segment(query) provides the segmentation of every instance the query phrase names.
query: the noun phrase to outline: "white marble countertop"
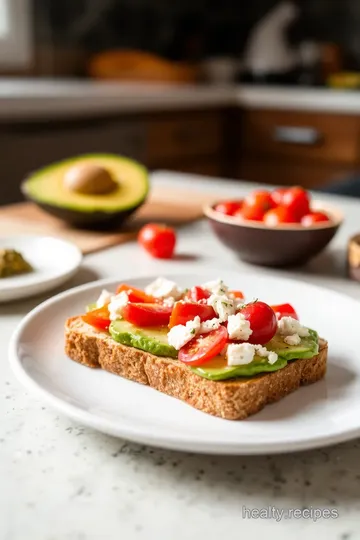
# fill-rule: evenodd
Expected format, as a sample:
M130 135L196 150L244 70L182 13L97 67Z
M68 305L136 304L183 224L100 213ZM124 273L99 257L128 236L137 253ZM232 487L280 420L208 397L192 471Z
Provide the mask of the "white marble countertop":
M81 426L58 414L22 388L11 373L7 360L7 348L10 335L23 316L41 301L44 297L0 306L0 540L100 540L115 539L198 540L203 537L207 540L250 538L309 540L355 540L360 538L359 520L360 508L360 440L320 450L275 456L253 457L210 457L166 451L140 446L97 433ZM67 287L102 277L116 277L120 279L136 274L136 269L153 274L172 273L191 265L191 257L196 257L198 263L219 268L219 263L230 269L272 274L274 270L248 266L222 247L209 231L205 221L179 229L178 261L160 261L151 259L132 242L86 257L82 269ZM348 280L345 275L345 248L348 237L360 229L358 201L337 197L321 197L340 207L346 213L346 222L329 249L304 268L275 271L279 275L293 277L346 293L360 300L360 285ZM270 505L279 508L336 507L340 518L320 521L288 519L281 521L244 518L243 507L264 509ZM182 175L163 172L154 174L153 180L160 185L170 181L183 187L187 181L189 188L240 196L250 185L228 181L206 180ZM120 260L126 261L127 270L121 270Z
M96 82L75 80L35 79L14 79L0 78L0 120L17 120L66 117L73 115L80 116L88 116L114 112L123 114L150 111L160 111L182 109L235 106L249 108L261 108L316 111L350 114L360 114L360 91L342 91L318 88L309 88L243 85L218 86L202 85L177 86L169 85Z

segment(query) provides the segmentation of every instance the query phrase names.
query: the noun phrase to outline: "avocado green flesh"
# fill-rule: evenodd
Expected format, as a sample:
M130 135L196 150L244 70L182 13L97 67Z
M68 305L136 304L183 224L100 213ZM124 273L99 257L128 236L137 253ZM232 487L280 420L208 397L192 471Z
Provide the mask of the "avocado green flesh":
M318 354L318 337L316 331L310 330L310 336L302 339L298 346L290 346L284 343L282 336L275 336L265 347L278 354L278 360L273 364L269 364L267 358L256 356L250 364L235 366L227 366L223 357L219 355L202 366L189 368L196 374L207 379L217 381L240 377L244 378L254 376L262 373L273 372L284 368L290 360L310 358ZM168 327L142 329L124 320L112 321L109 330L110 334L114 340L124 345L131 346L158 356L177 358L178 354L177 350L169 344L167 339Z
M114 340L122 344L134 347L158 356L177 358L178 354L177 350L169 344L167 338L168 328L151 328L141 329L124 320L118 320L111 323L109 330L110 334Z
M289 361L296 359L302 359L314 357L318 352L318 337L315 331L309 330L310 336L306 338L302 338L301 343L297 346L290 346L285 343L282 336L275 336L270 342L265 345L267 349L278 353L278 359L273 365L269 364L267 358L256 356L250 364L235 366L224 365L224 360L220 361L218 357L207 363L204 366L191 368L192 371L205 378L212 380L223 380L238 377L249 377L263 373L276 371L286 366Z
M261 373L277 371L287 365L287 361L284 359L279 357L277 361L273 365L269 364L267 358L262 358L258 356L255 356L254 360L249 364L238 366L224 366L224 360L222 357L222 367L219 361L219 367L216 367L216 359L213 364L210 362L203 366L191 368L193 372L207 379L216 381L239 377L251 377Z
M22 188L26 196L41 205L89 214L101 213L110 214L127 211L137 207L145 200L149 189L148 173L145 167L135 161L121 156L109 154L90 154L76 157L53 164L37 171L24 182ZM64 185L63 179L69 168L83 162L93 163L108 170L114 180L118 182L118 188L112 193L101 195L91 195L68 191Z

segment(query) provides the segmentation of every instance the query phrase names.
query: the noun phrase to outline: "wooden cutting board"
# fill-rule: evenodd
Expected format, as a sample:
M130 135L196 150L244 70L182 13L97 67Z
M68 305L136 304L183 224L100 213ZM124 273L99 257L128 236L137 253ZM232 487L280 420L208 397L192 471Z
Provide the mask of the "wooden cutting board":
M152 221L172 224L176 226L188 223L202 217L202 206L216 199L216 195L172 188L153 187L151 194L148 200L128 223L125 229L106 232L74 229L55 217L49 215L32 203L27 202L0 207L0 236L28 234L34 234L56 236L75 243L84 254L92 253L134 239L139 228L143 223Z

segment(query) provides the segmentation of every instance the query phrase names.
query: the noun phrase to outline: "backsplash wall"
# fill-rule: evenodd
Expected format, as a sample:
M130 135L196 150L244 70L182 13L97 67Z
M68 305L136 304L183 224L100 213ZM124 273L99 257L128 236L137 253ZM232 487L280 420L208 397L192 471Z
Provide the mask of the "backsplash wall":
M52 73L83 75L85 58L91 53L110 48L124 47L145 49L172 59L185 59L196 60L213 55L232 55L240 57L252 28L279 1L275 0L253 0L247 3L235 0L181 0L170 2L166 0L66 0L57 3L52 0L33 0L36 42L43 65L38 69L39 75ZM360 0L299 0L301 16L289 33L291 40L297 42L306 39L335 42L341 45L349 68L360 68Z

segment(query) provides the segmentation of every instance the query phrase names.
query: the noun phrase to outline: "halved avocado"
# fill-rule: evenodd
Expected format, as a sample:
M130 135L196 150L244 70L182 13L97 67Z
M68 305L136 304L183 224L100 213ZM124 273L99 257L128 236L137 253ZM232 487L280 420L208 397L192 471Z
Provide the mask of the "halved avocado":
M22 183L22 190L25 196L49 213L75 226L82 227L108 227L122 224L146 199L149 189L148 170L138 162L122 156L110 154L89 154L75 157L49 165L35 172ZM108 193L85 193L70 189L65 180L70 170L83 165L100 168L110 175L113 188Z

